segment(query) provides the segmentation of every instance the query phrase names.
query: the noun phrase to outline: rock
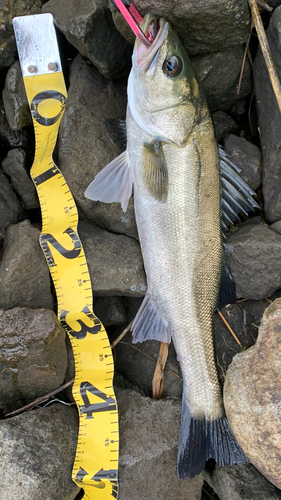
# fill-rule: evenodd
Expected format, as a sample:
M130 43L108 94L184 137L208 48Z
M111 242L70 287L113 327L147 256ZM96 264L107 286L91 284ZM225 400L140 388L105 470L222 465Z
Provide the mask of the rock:
M180 401L172 400L161 400L157 401L142 397L134 391L118 389L117 397L120 419L120 465L119 470L120 500L132 500L165 498L165 500L200 500L203 482L202 474L191 480L180 481L177 477L177 454L181 407Z
M224 145L225 150L228 154L231 160L236 165L241 169L241 177L255 190L260 186L261 182L262 167L261 162L261 153L259 148L245 139L231 134L226 139Z
M93 289L96 296L120 295L131 296L144 296L146 289L146 280L140 247L138 242L131 238L121 235L113 234L94 226L87 222L81 221L79 225L78 230L85 252L90 274Z
M26 307L34 309L40 308L53 309L53 299L51 291L51 281L48 267L43 253L39 244L39 230L31 226L30 221L26 220L15 225L12 225L7 228L4 242L3 257L0 266L0 307L6 310L15 307Z
M15 39L13 31L11 24L3 20L3 15L1 11L1 6L0 8L0 21L1 25L0 48L0 68L8 67L12 65L16 58L16 46Z
M10 68L7 74L5 85L2 96L3 96L3 103L7 120L11 129L16 131L32 123L32 119L27 99L19 62L17 60Z
M60 128L58 143L58 149L59 165L80 210L81 214L94 221L99 225L116 233L126 234L133 237L137 237L137 232L133 208L133 201L130 200L128 211L124 213L119 203L108 204L97 202L93 202L85 198L84 193L87 187L101 169L122 152L111 142L104 128L104 120L108 118L125 118L126 108L126 86L120 83L109 82L85 62L81 56L77 56L71 66L70 85L66 109Z
M281 234L281 221L277 221L275 222L269 226L271 230L272 229L273 230L279 234Z
M61 405L53 405L48 407L25 413L1 422L0 427L0 445L3 469L1 480L1 499L26 500L34 500L39 498L43 500L75 500L79 489L71 478L71 473L75 454L78 425L77 413L75 409Z
M3 104L3 102L0 98L0 141L7 147L11 148L20 147L27 148L28 144L28 134L26 130L13 131L10 127L7 121Z
M199 55L192 58L192 63L206 90L208 102L212 111L229 109L237 102L252 92L252 86L251 67L249 61L246 62L242 83L240 94L237 96L237 89L244 52L243 46L234 48L236 50L226 50L209 54Z
M227 417L236 438L245 453L254 466L271 482L277 487L281 488L280 470L281 426L281 403L280 399L281 383L280 379L281 361L280 355L281 343L281 299L276 299L267 309L263 316L256 345L245 352L235 356L227 372L224 389L224 401Z
M79 3L75 0L49 0L43 7L42 12L49 12L54 16L57 26L64 34L69 42L78 49L81 54L92 62L104 76L111 79L124 77L128 75L132 50L130 45L121 35L115 27L107 0L88 0L87 2Z
M127 317L123 297L116 297L98 297L94 299L94 311L96 315L101 321L105 327L113 325L123 324L127 321Z
M203 0L171 0L169 3L164 0L135 0L135 5L142 15L148 12L152 12L159 17L163 17L175 27L186 49L189 54L195 54L220 51L222 47L228 49L243 44L247 39L250 29L250 24L249 9L246 0L222 0L218 6L217 0L209 0L206 2ZM114 16L114 21L120 31L126 36L127 30L126 24L121 17L121 15L116 12Z
M152 340L148 340L142 343L132 344L132 334L129 332L115 348L116 355L115 360L115 368L117 373L121 375L132 384L137 384L147 394L152 394L152 381L155 369L160 346L159 342ZM176 355L173 343L169 345L169 353L164 372L164 378L163 397L177 397L181 399L182 395L182 381L181 370L176 358Z
M12 185L22 199L26 209L34 209L39 207L39 203L35 188L33 183L26 169L26 154L24 150L19 148L16 148L9 151L8 154L2 163L2 169L11 179Z
M217 111L212 114L212 117L215 131L215 135L218 142L222 142L225 137L230 134L239 132L238 131L238 126L232 118L224 112L222 111Z
M222 308L221 312L236 335L242 345L239 346L219 315L215 312L213 319L214 324L213 335L215 352L215 356L219 377L223 384L226 372L235 354L253 345L257 337L259 325L263 314L269 303L265 300L248 300L239 304L230 304Z
M8 311L0 310L0 408L5 414L25 405L59 387L64 381L67 365L67 354L65 342L65 332L58 322L56 316L52 311L44 309L29 309L17 307Z
M236 285L236 293L238 298L248 298L256 300L270 296L281 287L281 236L273 231L267 225L261 224L241 224L240 228L233 234L228 237L226 243L226 249L231 271L233 275Z
M204 478L217 494L221 500L276 500L280 499L280 491L276 488L250 464L244 464L239 466L235 465L222 467L217 464L211 475L204 471Z
M268 222L273 222L281 219L281 192L279 188L281 173L281 159L280 140L281 116L267 71L261 49L259 48L255 59L254 70L254 81L259 124L262 155L263 173L262 185L264 202L265 217ZM272 57L279 79L281 78L281 30L280 26L281 18L281 5L273 13L270 22L269 27L266 32L271 52Z
M0 241L4 236L5 228L10 224L15 224L20 220L23 215L23 210L21 205L6 175L4 175L0 170Z

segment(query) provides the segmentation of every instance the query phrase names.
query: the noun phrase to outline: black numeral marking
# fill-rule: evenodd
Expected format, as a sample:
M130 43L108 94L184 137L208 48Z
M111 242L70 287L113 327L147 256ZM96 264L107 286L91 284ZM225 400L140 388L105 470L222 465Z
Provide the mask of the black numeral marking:
M114 398L107 395L101 391L96 387L88 382L82 382L80 385L80 394L84 402L84 406L81 406L80 409L81 414L86 414L86 419L93 418L93 414L99 412L116 410L116 403ZM87 392L91 393L91 394L96 396L103 400L103 402L91 404L88 397Z

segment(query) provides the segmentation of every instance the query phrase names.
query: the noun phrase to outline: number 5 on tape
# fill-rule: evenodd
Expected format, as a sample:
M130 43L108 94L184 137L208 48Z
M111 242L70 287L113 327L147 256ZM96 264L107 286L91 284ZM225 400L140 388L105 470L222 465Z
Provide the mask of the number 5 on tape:
M79 412L79 432L76 455L73 470L73 480L84 489L84 498L91 500L111 500L117 496L118 445L119 441L117 406L112 384L113 372L113 362L110 345L104 327L94 313L92 307L92 287L83 248L77 230L78 216L74 200L60 171L54 163L52 156L57 137L58 129L64 111L67 95L61 65L53 19L49 14L13 18L13 22L25 87L32 115L36 140L36 149L31 175L39 197L42 214L42 232L40 236L40 243L49 267L57 294L58 308L58 316L69 336L74 354L75 366L75 378L73 393Z

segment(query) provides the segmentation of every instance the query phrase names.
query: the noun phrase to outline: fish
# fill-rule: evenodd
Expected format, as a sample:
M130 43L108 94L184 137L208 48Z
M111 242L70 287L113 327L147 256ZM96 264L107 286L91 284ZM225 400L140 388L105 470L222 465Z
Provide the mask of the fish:
M234 436L226 417L215 362L212 332L214 310L236 300L235 285L225 258L223 239L230 223L234 222L241 212L247 213L259 206L253 198L255 193L240 177L237 169L217 143L204 89L178 36L167 20L148 13L141 24L142 31L154 40L149 48L136 38L132 59L132 67L128 81L128 102L126 122L115 120L106 124L108 131L117 130L113 134L126 149L99 173L85 191L86 198L107 203L119 202L125 212L133 190L136 221L147 279L147 289L144 299L132 325L133 342L142 342L150 338L167 343L173 339L183 378L182 410L178 452L178 475L180 479L191 478L199 474L209 458L214 458L219 465L244 463L248 461Z

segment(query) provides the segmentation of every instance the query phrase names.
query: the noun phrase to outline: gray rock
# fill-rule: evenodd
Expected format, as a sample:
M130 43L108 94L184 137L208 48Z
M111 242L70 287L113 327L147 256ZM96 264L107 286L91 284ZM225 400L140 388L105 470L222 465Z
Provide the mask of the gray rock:
M19 61L16 61L10 68L7 74L5 85L2 95L6 118L11 129L16 131L21 129L23 127L32 124L32 119L21 72Z
M15 61L17 52L15 38L12 26L8 18L7 12L5 12L5 2L0 4L0 21L1 25L0 38L0 68L9 67Z
M137 233L132 200L130 200L128 210L124 214L119 203L108 204L97 202L93 202L85 198L84 193L87 187L101 169L122 152L111 142L104 128L104 120L108 118L125 118L126 108L126 86L120 83L109 82L85 62L81 56L77 56L71 66L70 85L65 113L60 128L58 144L59 165L64 175L82 215L93 220L99 225L116 233L125 234L136 238Z
M46 394L60 386L64 381L67 365L67 354L65 342L65 332L58 322L56 316L51 310L39 309L34 310L18 307L8 311L0 310L0 408L5 414L29 403L39 397Z
M226 139L224 145L225 150L228 154L231 160L236 165L241 169L241 177L255 190L260 186L261 182L262 167L261 162L261 153L259 148L245 139L231 134Z
M269 226L270 228L271 229L278 233L279 234L281 234L281 222L280 220L275 222Z
M115 347L116 356L115 357L115 367L116 371L132 384L136 384L147 394L151 394L152 390L152 381L158 356L160 346L159 342L151 340L136 344L132 344L132 336L129 332ZM163 397L177 397L181 399L182 395L182 379L180 367L177 361L173 342L169 347L169 353L164 372L164 376Z
M225 50L232 47L243 44L246 40L250 30L250 25L249 8L246 0L223 0L219 2L219 8L216 0L179 0L172 0L168 2L165 0L135 0L135 4L142 15L148 12L152 12L158 16L163 17L174 26L183 42L186 49L189 54L195 54L220 51L223 46ZM127 28L120 14L115 13L113 20L125 37L128 32Z
M259 48L255 59L254 70L254 81L260 132L263 170L263 177L262 182L265 217L268 222L272 222L281 219L281 192L279 187L281 174L281 159L280 140L281 116L272 87L260 48ZM270 47L272 57L279 79L281 78L281 30L280 26L281 18L281 7L278 7L273 13L271 18L269 27L266 33Z
M128 75L132 50L130 45L121 35L114 25L108 3L108 0L90 0L78 4L76 0L49 0L43 7L42 12L49 12L54 16L57 26L64 34L69 42L78 49L81 54L86 57L97 67L101 74L108 78L120 78Z
M105 327L113 325L117 325L125 323L127 320L127 318L124 301L123 297L113 297L98 297L94 299L94 311L97 317L98 317Z
M270 296L276 291L281 288L281 236L273 231L267 225L261 224L242 224L238 230L227 239L226 248L231 270L236 284L237 298L248 298L256 300Z
M252 90L252 86L251 67L249 61L246 62L243 78L240 94L237 96L237 89L244 52L243 46L234 48L236 50L226 50L209 54L201 55L192 58L192 63L203 84L206 91L208 100L211 110L221 110L230 109L236 103L249 94Z
M180 401L170 399L155 401L141 396L134 391L118 389L117 397L120 419L120 465L119 469L120 491L120 500L158 499L163 498L167 500L200 500L203 482L202 474L191 480L180 481L177 477L177 454L181 407Z
M33 183L26 169L26 154L24 150L19 148L16 148L9 151L7 156L2 162L2 169L11 179L11 183L14 188L18 193L22 200L24 204L26 209L34 209L39 207L39 203L35 188Z
M34 309L40 308L53 309L53 299L51 291L51 281L48 267L43 253L39 244L39 230L31 226L30 221L26 220L15 225L12 225L7 228L4 242L3 257L0 266L0 307L6 310L15 307L26 307Z
M281 498L281 492L274 486L250 464L244 464L239 466L235 465L222 467L217 464L211 475L204 471L204 478L218 495L221 500L277 500Z
M74 500L80 490L71 479L71 473L75 454L78 424L76 409L58 405L53 405L47 408L43 408L30 412L26 412L9 420L1 421L0 428L0 447L2 460L1 491L0 496L1 500L7 499L20 500L35 500L39 498L43 500Z
M22 218L23 214L23 210L19 200L16 195L6 175L4 175L0 170L0 241L4 236L5 228L10 224L14 224L18 222Z
M281 459L280 455L281 439L281 403L280 399L281 383L280 379L281 361L280 355L281 337L281 299L276 299L267 309L263 316L256 345L245 352L235 356L227 372L224 388L224 403L228 420L238 442L251 462L267 479L277 487L281 487L280 471Z
M95 295L100 296L117 295L134 296L136 297L144 295L146 290L146 280L140 247L138 242L131 238L121 235L113 234L94 226L87 222L81 221L79 225L78 230L85 252L86 256L93 288Z
M222 142L225 137L230 134L239 132L238 131L238 126L232 118L224 112L222 111L217 111L212 114L212 117L215 131L215 135L218 142Z
M10 127L7 121L4 108L3 102L0 98L0 141L6 146L10 148L20 147L27 148L28 144L28 134L26 130L13 131Z

